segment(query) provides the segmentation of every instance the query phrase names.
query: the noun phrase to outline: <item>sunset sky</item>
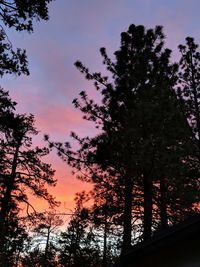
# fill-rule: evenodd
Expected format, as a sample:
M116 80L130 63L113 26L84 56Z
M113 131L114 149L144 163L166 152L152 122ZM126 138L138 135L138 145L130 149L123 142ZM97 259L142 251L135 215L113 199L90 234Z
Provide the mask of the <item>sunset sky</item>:
M200 19L199 15L200 5L200 0L93 0L56 0L50 4L50 21L35 23L35 29L33 34L8 32L9 37L14 46L27 49L29 62L30 76L17 77L13 76L3 77L1 84L4 89L9 90L12 97L18 104L18 112L23 113L31 113L35 115L36 125L40 132L34 143L43 144L42 138L45 133L49 134L52 140L63 141L69 140L69 131L74 131L82 136L96 134L92 125L81 119L81 113L73 108L72 101L81 90L87 90L90 97L97 97L92 84L88 84L74 66L74 62L79 59L93 71L103 71L99 51L99 47L106 47L108 54L112 56L113 52L120 46L120 33L127 30L129 24L143 24L148 28L163 24L166 37L166 46L174 50L173 56L177 61L179 56L177 48L178 44L183 43L186 36L192 36L200 43ZM56 171L58 182L57 187L51 191L62 203L61 209L73 207L74 193L89 187L78 181L71 174L71 170L53 153L46 159ZM37 201L34 205L45 209L45 205Z

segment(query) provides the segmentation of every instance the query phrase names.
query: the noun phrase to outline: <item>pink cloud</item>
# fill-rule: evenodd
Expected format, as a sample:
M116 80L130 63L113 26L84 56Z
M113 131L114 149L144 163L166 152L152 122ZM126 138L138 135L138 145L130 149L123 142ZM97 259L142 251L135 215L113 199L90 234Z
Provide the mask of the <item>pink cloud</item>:
M61 106L54 104L51 105L43 107L39 107L38 113L41 115L38 117L37 124L38 128L44 131L56 133L62 133L69 134L70 131L75 127L83 124L84 123L79 112L70 108L66 106Z

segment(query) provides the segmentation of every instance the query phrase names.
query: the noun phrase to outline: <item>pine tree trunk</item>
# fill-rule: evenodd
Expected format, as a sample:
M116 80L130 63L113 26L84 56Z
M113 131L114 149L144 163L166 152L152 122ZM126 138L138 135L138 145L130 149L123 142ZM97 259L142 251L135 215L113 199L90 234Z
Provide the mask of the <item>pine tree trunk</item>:
M167 205L167 199L166 195L167 189L165 179L166 178L162 177L160 179L160 216L161 224L161 228L164 229L168 227L168 222Z
M47 262L48 253L49 247L50 232L50 226L47 231L47 237L45 249L44 257L43 262L43 266L46 266Z
M105 214L104 229L104 240L103 255L103 267L107 267L107 241L108 225L108 221L106 220L108 220L107 216L108 218L107 213L107 205L105 205Z
M125 197L124 206L124 214L123 225L124 227L123 238L122 253L126 252L131 246L131 242L132 226L132 193L133 187L131 179L127 175L125 178L125 194L124 199Z
M144 182L143 180L144 186L144 215L143 228L144 226L143 235L143 240L145 241L151 239L152 231L152 203L153 187L153 183L151 177L148 175L144 177Z
M11 199L11 195L14 185L16 175L17 163L18 155L21 142L18 142L18 144L16 146L15 152L13 158L11 173L9 177L8 178L7 177L8 181L6 181L6 189L3 197L1 202L0 219L0 266L7 266L6 263L7 262L6 255L6 237L8 229L6 228L8 227L6 222L8 214L9 214L10 210Z

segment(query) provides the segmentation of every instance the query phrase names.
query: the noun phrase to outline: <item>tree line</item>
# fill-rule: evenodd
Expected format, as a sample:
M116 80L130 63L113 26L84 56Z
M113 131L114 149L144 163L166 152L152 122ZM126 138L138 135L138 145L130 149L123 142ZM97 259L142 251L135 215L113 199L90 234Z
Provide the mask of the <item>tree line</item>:
M171 57L172 51L165 47L165 38L162 26L157 26L153 29L147 29L143 26L130 25L127 31L122 33L120 47L114 54L114 60L110 59L104 47L100 49L104 65L108 73L106 77L98 72L92 72L79 60L75 64L78 70L90 81L101 96L101 102L97 103L87 95L87 91L81 91L79 97L73 100L73 105L83 113L83 120L92 121L99 133L92 137L71 133L72 143L53 142L46 135L47 146L40 148L32 145L32 137L38 133L34 125L34 116L30 114L18 114L15 109L16 104L4 89L0 89L0 204L0 266L43 266L94 267L98 266L107 267L111 266L119 255L125 253L136 243L149 241L156 234L199 212L200 117L199 113L200 103L200 54L193 38L187 37L184 45L179 45L180 61L176 64ZM43 158L55 148L58 154L73 170L74 175L79 179L92 184L94 188L89 192L78 192L75 198L75 209L69 214L59 215L56 209L59 203L48 192L48 186L56 186L55 172L50 165L44 162ZM0 10L1 20L5 27L11 27L19 31L33 32L33 20L47 20L49 0L22 2L13 0L0 2ZM1 25L0 38L0 75L14 74L16 75L29 74L26 52L19 48L15 51L7 36L5 29ZM30 194L47 201L52 210L42 214L36 212L29 198ZM70 216L66 229L58 231L66 216ZM23 203L26 208L26 215L21 213ZM72 144L75 139L79 147L74 149Z

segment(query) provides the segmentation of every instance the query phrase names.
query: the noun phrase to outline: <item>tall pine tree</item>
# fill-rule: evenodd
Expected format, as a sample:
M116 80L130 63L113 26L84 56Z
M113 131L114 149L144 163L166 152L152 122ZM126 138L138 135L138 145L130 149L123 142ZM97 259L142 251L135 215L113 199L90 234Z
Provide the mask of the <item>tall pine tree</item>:
M18 210L20 203L25 203L27 207L27 214L33 207L29 200L28 191L37 197L47 200L52 207L57 204L53 197L49 194L46 187L49 186L55 186L56 182L54 175L54 170L52 170L50 165L43 162L42 157L46 156L49 152L49 148L32 147L32 135L38 134L34 126L34 117L31 115L20 115L13 113L9 113L9 128L6 127L6 130L1 132L0 147L2 154L1 156L2 164L0 175L1 179L0 187L1 191L0 198L0 249L2 264L3 266L6 253L3 248L6 248L6 240L8 233L8 229L10 217L10 214Z
M93 100L89 99L85 91L80 93L80 99L74 99L74 106L82 111L86 120L93 121L96 127L100 129L100 134L93 138L81 138L72 132L72 137L79 143L80 149L73 151L70 144L50 143L58 149L60 156L77 170L79 178L98 184L105 183L108 191L112 187L112 194L117 195L123 202L123 251L126 251L131 245L133 214L142 224L142 232L143 240L148 240L152 237L152 229L167 228L169 223L174 223L180 220L175 211L178 205L181 215L194 203L197 196L197 184L198 170L189 160L193 146L192 138L185 119L181 111L182 107L181 103L177 97L174 88L177 83L177 77L178 65L170 63L171 50L164 48L164 36L162 27L158 26L153 29L146 29L142 26L131 25L127 32L121 33L121 45L119 50L114 53L116 59L113 63L108 56L104 47L100 50L105 66L112 75L110 83L109 78L98 73L92 73L78 60L75 65L85 76L89 80L93 81L96 88L102 95L102 104L96 104ZM193 189L193 196L185 202L188 188ZM189 176L192 180L189 183Z

